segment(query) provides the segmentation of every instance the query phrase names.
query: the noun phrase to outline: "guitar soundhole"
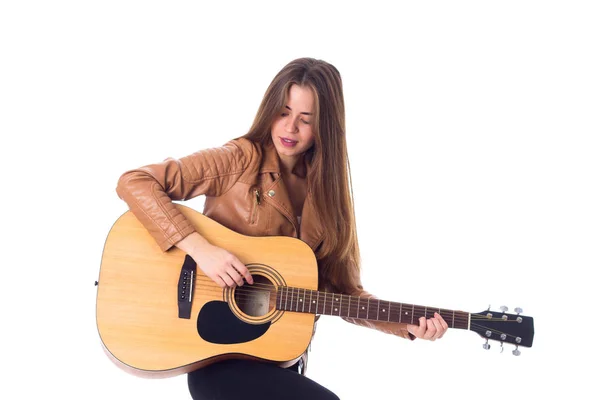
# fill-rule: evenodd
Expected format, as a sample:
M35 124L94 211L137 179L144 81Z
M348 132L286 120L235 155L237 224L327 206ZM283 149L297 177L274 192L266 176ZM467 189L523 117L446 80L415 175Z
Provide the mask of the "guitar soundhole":
M267 314L274 308L276 299L276 291L275 287L271 281L262 275L253 275L254 285L245 284L241 287L236 288L235 291L234 298L237 305L242 312L253 317L259 317Z

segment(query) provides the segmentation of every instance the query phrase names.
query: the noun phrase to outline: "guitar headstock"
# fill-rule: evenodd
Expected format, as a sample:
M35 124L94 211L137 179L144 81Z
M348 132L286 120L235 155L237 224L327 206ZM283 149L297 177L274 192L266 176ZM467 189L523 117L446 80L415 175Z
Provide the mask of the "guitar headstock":
M483 346L484 350L491 348L487 340L492 340L501 342L502 350L504 343L514 344L516 348L513 352L514 355L520 355L519 346L530 347L532 346L534 334L534 327L533 318L521 315L522 310L519 308L515 308L515 314L507 314L508 307L502 306L500 312L496 312L488 310L478 313L472 313L470 316L470 322L469 329L479 334L486 342Z

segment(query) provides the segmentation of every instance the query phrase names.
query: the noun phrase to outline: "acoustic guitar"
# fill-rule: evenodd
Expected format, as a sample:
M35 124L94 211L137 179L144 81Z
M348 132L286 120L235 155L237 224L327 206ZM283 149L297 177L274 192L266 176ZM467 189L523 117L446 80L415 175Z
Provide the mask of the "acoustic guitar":
M119 217L108 234L102 256L99 279L97 283L97 326L103 346L110 358L126 370L137 375L165 377L185 373L226 358L250 358L270 362L291 364L305 352L311 340L316 314L400 323L418 324L419 317L431 318L436 311L448 322L450 328L474 331L487 340L483 348L489 348L488 339L516 345L513 354L519 355L518 346L531 347L534 335L533 318L517 314L487 311L473 313L402 303L361 298L343 294L318 291L317 261L311 248L299 239L287 237L251 237L238 234L186 206L177 205L198 231L213 244L228 250L246 264L253 277L254 284L231 288L221 288L203 273L192 258L176 248L163 252L130 210Z

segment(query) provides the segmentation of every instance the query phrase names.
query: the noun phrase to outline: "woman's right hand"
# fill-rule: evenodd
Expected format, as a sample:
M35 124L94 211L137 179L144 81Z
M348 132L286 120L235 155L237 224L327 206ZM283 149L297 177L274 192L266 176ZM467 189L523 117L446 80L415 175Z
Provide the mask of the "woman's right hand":
M211 244L196 231L175 245L193 258L202 271L218 285L223 288L228 287L242 286L245 278L249 284L253 284L252 276L245 265L234 255L227 250Z

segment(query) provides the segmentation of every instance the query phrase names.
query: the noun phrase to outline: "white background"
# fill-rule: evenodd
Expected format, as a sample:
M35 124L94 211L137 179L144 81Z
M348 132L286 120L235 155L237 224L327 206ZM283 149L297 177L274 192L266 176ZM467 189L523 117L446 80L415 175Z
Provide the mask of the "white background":
M598 322L596 285L592 277L599 265L600 214L599 207L600 14L595 1L514 1L340 2L225 2L209 6L196 2L120 1L4 1L0 7L0 113L3 234L1 268L3 382L0 389L1 398L189 399L185 375L156 381L134 377L116 368L103 353L95 323L95 287L105 238L113 222L127 207L114 192L118 177L125 170L220 144L247 131L270 79L290 60L308 55L334 63L343 76L347 116L347 129L366 288L384 299L476 312L505 305L535 317L535 342L519 358L495 344L489 352L482 349L483 340L473 332L451 331L439 342L408 341L327 317L321 318L310 356L308 376L331 389L343 399L400 398L528 399L534 397L576 397L595 390ZM201 198L188 204L201 210Z

